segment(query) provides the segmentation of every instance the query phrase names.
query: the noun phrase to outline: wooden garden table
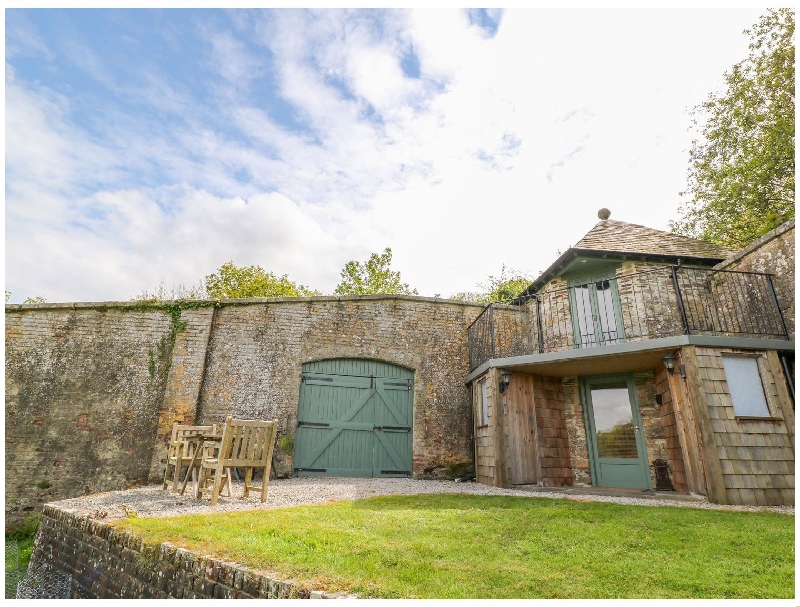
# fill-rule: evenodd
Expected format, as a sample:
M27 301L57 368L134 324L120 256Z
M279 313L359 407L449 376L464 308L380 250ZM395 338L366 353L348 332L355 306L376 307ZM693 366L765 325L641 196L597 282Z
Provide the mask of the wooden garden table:
M187 440L186 442L195 443L193 456L187 469L186 474L181 487L180 494L183 495L191 473L199 473L201 465L202 456L206 442L216 442L218 443L222 441L222 434L208 433L197 435ZM194 497L198 498L197 484L196 480L194 491Z

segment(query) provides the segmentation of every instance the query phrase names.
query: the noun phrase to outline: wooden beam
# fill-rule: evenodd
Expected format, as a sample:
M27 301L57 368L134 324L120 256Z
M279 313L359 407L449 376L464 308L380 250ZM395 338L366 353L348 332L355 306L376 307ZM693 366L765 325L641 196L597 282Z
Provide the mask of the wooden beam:
M795 428L795 416L791 397L789 393L783 368L776 351L766 351L768 365L777 394L777 401L783 415L784 421L794 450Z
M714 503L725 504L729 503L727 492L724 481L719 455L715 441L713 428L708 410L707 397L701 373L695 346L688 346L681 349L681 358L687 374L686 383L695 418L695 424L700 436L700 448L704 470L708 499Z
M688 488L690 492L706 495L707 491L705 483L703 464L694 416L685 381L680 375L668 375L668 380L678 438L682 453Z

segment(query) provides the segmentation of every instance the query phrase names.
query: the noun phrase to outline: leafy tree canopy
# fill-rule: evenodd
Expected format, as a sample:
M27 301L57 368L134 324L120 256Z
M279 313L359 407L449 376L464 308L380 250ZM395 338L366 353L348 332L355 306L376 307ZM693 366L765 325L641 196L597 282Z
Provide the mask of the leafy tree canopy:
M408 284L402 282L400 272L391 270L392 253L391 248L387 247L382 254L373 253L365 263L349 260L340 273L341 281L334 291L335 295L397 294L418 295L417 289L410 289Z
M205 277L205 287L207 296L213 299L247 298L256 297L301 297L319 295L319 291L313 291L302 285L298 285L288 279L287 275L277 276L271 272L266 272L258 265L243 267L238 267L229 261L221 266L217 271Z
M513 299L524 291L534 280L530 274L509 268L503 265L499 276L488 275L484 283L478 284L479 292L462 292L452 295L452 299L485 303L505 301Z
M750 38L750 55L725 74L727 89L720 93L712 93L707 100L692 111L694 128L702 136L693 142L688 173L688 189L681 193L686 205L679 211L681 219L671 223L671 231L734 247L742 247L794 216L795 162L794 135L795 131L794 9L769 9L747 34Z

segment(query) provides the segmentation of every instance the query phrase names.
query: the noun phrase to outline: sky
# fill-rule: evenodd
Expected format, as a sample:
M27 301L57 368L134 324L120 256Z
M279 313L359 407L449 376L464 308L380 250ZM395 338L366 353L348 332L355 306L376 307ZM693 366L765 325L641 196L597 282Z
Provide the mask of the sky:
M327 294L334 291L344 265L392 247L392 267L421 295L446 297L477 288L506 267L535 277L598 222L597 210L608 207L612 218L664 230L679 216L692 139L690 110L723 85L723 72L748 55L746 30L765 9L573 9L309 10L5 9L5 281L9 304L40 296L51 302L130 300L159 286L191 286L230 260L238 266L255 265Z

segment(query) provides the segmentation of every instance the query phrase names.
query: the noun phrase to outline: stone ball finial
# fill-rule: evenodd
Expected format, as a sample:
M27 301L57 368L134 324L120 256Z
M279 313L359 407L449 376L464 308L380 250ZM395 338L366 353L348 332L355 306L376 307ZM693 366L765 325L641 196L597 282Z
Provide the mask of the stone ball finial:
M602 220L606 220L610 218L611 213L609 209L605 208L601 208L598 212L598 218Z

